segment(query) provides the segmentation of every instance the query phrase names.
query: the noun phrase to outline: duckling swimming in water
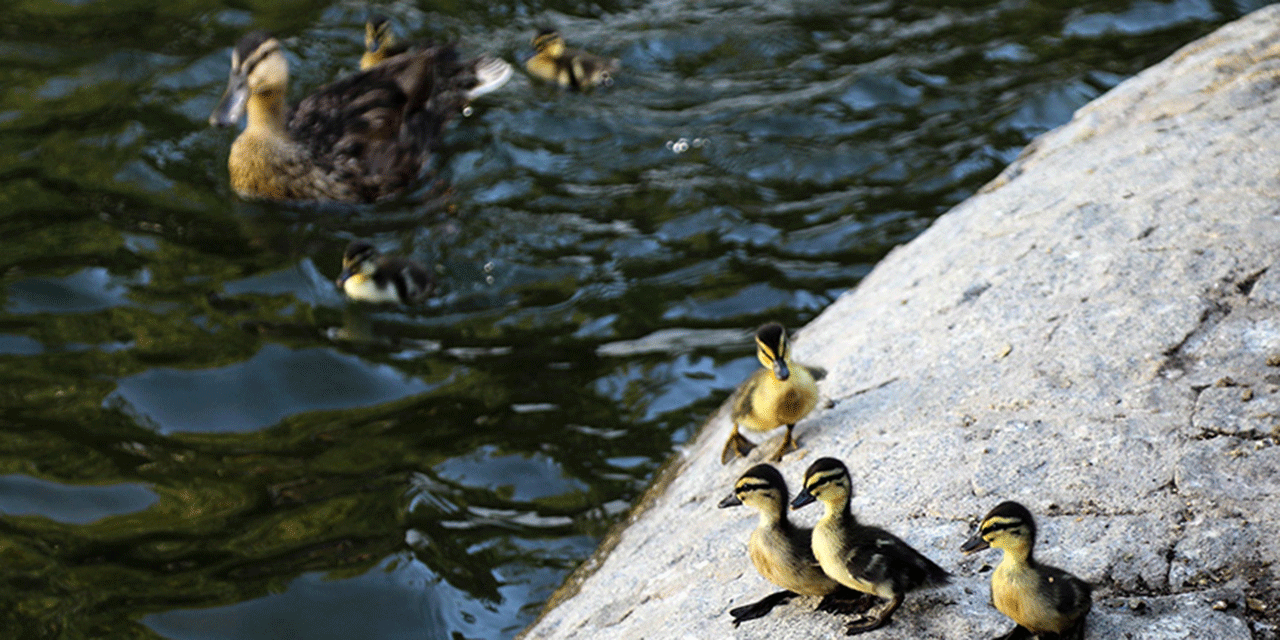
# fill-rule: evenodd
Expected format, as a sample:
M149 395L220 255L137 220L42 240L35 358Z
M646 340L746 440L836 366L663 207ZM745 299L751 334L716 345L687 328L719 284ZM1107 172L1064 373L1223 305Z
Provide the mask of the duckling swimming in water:
M362 240L350 242L344 253L342 271L335 284L345 292L348 297L354 300L375 303L396 303L410 305L422 302L431 294L435 287L434 277L427 269L417 262L405 258L382 255L373 244Z
M815 461L806 471L803 489L791 504L794 509L818 500L823 502L826 511L813 530L812 541L814 555L826 574L849 588L887 600L881 608L849 623L846 627L846 635L864 633L884 626L903 601L906 593L921 587L946 584L950 580L947 572L903 541L887 531L858 523L850 509L851 484L847 468L841 461L827 457Z
M587 89L600 85L609 86L612 82L612 74L616 73L620 67L620 62L616 59L605 58L576 49L567 48L564 39L553 29L543 29L533 36L532 43L536 53L526 63L526 68L531 75L544 81L555 83L562 87L580 90Z
M1004 550L1002 560L992 574L991 597L996 608L1016 623L1015 629L995 640L1025 640L1045 634L1064 640L1083 640L1086 618L1092 604L1091 587L1075 576L1060 569L1039 563L1033 557L1036 529L1032 514L1018 502L1007 501L998 505L984 517L978 531L960 549L967 554L994 547Z
M374 15L366 21L365 40L365 51L362 55L359 70L364 71L396 55L407 52L410 47L406 44L398 42L391 30L391 25L387 17L380 15Z
M365 33L365 48L360 61L360 70L364 71L389 59L425 47L412 43L400 42L392 32L390 20L386 16L374 15L366 22ZM511 65L500 59L489 55L482 55L473 60L477 85L467 91L466 98L468 102L494 91L504 85L514 72ZM470 108L463 106L463 115L470 115Z
M476 61L459 61L455 49L446 46L422 48L393 58L321 88L290 110L284 104L288 86L288 65L277 38L259 30L243 37L232 52L232 66L227 89L209 121L216 126L231 126L247 115L247 125L231 146L228 162L231 186L241 197L277 200L329 200L347 202L371 202L397 194L413 185L442 137L445 124L492 79L484 77Z
M758 572L771 582L786 590L772 594L757 602L729 610L735 624L765 616L775 607L799 595L826 595L817 608L824 611L843 612L847 603L858 599L859 595L836 582L822 571L813 555L810 529L797 527L790 522L786 513L789 496L785 481L777 469L767 464L760 464L751 468L738 479L732 492L718 504L721 509L746 504L760 513L758 526L751 535L748 547L749 555Z
M757 356L764 368L755 371L735 393L731 415L735 426L722 452L722 464L726 464L736 456L746 456L756 445L739 433L739 426L762 434L782 426L786 427L785 438L771 460L778 461L786 453L797 448L791 434L796 422L809 414L817 404L819 396L816 381L825 377L825 369L793 363L789 358L789 345L785 329L779 323L768 323L756 331Z

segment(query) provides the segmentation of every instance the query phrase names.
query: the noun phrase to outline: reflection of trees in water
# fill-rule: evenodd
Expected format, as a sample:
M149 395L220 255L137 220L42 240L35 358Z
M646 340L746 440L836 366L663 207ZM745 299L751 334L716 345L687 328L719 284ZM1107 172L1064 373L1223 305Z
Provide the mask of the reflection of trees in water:
M280 591L306 571L339 578L364 574L392 557L413 557L453 588L483 603L498 601L508 568L569 570L585 553L562 540L600 538L679 441L690 436L734 384L720 374L752 359L750 343L597 356L601 344L639 339L661 330L746 330L769 319L798 327L896 245L991 178L1031 138L1083 102L1213 26L1194 17L1133 32L1089 31L1113 15L1160 4L1133 2L830 3L685 6L638 20L631 6L560 7L474 2L445 17L440 30L523 44L533 32L509 17L557 14L561 31L625 62L617 85L587 98L555 92L497 95L450 132L429 206L399 201L366 208L289 207L234 201L226 185L227 133L207 130L203 120L225 81L227 48L240 36L243 13L226 20L220 3L157 5L153 14L107 3L77 3L43 15L40 2L0 9L6 31L0 113L0 335L22 341L24 352L0 353L0 471L76 485L144 483L160 497L150 508L78 526L33 516L0 516L0 630L19 636L150 635L136 620L147 613L233 604ZM164 367L198 373L245 363L268 346L328 350L423 381L429 391L376 406L292 414L271 427L248 432L172 433L113 396L119 380ZM345 307L331 287L342 249L354 235L391 243L440 267L445 294L430 307L408 310ZM280 30L296 60L296 87L305 92L355 64L364 12L325 1L254 6L253 24ZM32 280L85 288L87 271L106 277L110 292L81 290L96 306L76 313L16 304ZM410 3L393 3L399 25L440 25ZM664 141L703 138L706 144L674 155ZM534 461L520 478L495 475L512 461Z

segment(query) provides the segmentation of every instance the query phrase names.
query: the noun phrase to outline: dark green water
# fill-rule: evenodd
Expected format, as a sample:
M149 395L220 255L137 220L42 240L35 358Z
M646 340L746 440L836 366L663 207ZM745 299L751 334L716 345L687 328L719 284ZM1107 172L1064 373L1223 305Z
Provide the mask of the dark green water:
M1035 135L1064 121L1083 103L1263 0L1073 1L462 3L384 5L402 33L446 40L522 62L536 27L554 24L574 44L624 60L616 86L588 95L562 93L518 77L451 129L429 205L401 202L348 211L240 203L230 196L224 162L232 134L205 126L225 80L230 46L250 27L276 30L291 53L294 97L355 67L367 6L333 2L75 1L0 4L0 514L0 637L275 638L506 638L515 634L641 492L655 471L755 365L746 331L769 318L799 326L866 274L878 258L989 180ZM360 236L439 266L444 292L438 301L416 310L348 308L333 288L342 246Z

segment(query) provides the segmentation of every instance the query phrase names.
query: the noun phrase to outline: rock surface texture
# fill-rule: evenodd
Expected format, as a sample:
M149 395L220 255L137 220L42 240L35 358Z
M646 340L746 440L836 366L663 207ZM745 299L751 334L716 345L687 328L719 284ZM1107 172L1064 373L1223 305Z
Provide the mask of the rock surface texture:
M1280 235L1280 6L1272 6L1224 27L1082 108L1069 123L1040 137L996 180L882 261L867 278L796 335L794 359L830 370L820 389L835 406L819 408L796 427L801 449L778 464L794 495L808 464L820 456L838 456L851 468L858 519L890 529L956 575L951 586L912 593L890 626L863 636L877 639L992 638L1013 626L988 603L990 570L1000 551L963 556L958 550L984 513L1003 499L1018 500L1035 512L1041 530L1036 556L1096 585L1088 638L1255 640L1277 637L1280 614ZM720 466L719 453L732 425L722 410L681 455L623 528L523 637L607 639L840 638L843 618L813 611L817 598L799 598L735 629L727 611L777 590L755 572L745 552L756 519L750 510L715 508L742 472L777 445L758 447L751 458ZM818 505L791 513L794 521L810 526L820 514Z

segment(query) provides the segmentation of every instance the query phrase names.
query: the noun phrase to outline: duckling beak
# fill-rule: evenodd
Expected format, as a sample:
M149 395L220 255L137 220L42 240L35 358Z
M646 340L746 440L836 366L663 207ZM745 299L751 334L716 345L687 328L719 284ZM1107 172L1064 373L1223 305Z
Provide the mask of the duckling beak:
M342 289L346 280L351 277L355 273L350 269L344 268L337 279L335 281L337 288Z
M244 114L249 95L249 91L246 77L242 75L233 73L230 78L228 85L218 105L209 117L210 125L217 127L229 127L235 125Z
M794 500L791 503L791 508L794 510L802 507L816 501L816 499L810 491L806 488L798 493Z
M960 550L965 553L968 554L983 550L990 548L988 542L982 537L981 532L978 532L961 546Z
M719 508L726 508L735 506L739 506L743 504L739 498L737 497L735 493L731 493L717 504Z
M775 377L780 381L786 381L789 377L790 373L785 361L779 358L773 361L772 369Z

